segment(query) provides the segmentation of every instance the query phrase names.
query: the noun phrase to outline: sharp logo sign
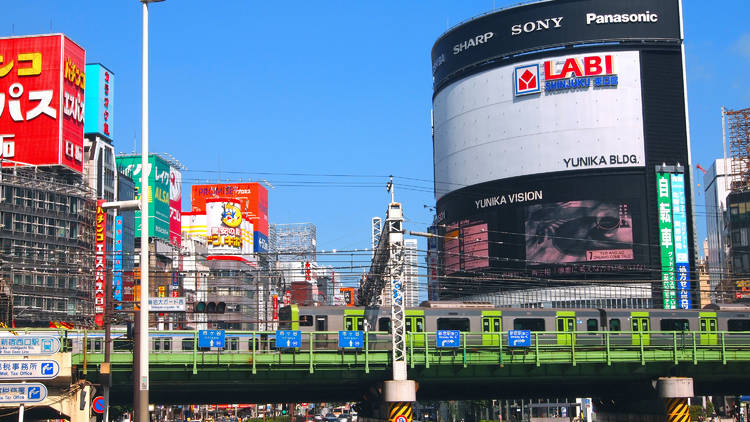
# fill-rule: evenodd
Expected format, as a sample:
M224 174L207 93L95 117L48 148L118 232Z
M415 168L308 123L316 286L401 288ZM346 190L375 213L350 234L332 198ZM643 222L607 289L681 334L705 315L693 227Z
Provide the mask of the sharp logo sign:
M607 87L616 87L619 81L614 69L614 55L594 55L577 58L573 57L554 61L550 60L543 62L544 72L544 90L548 92L555 91L587 89L592 86L596 88ZM519 66L514 69L515 91L515 96L541 92L541 85L538 81L538 64Z

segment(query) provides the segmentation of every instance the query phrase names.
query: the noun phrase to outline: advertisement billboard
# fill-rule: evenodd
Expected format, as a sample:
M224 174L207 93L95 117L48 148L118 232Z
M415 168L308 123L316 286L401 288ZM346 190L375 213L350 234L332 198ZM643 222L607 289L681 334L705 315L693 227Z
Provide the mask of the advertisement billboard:
M609 273L638 278L649 277L647 237L648 229L645 197L645 177L633 171L621 170L620 174L600 175L588 179L582 184L579 175L528 177L492 182L462 189L438 201L438 226L444 226L442 234L443 267L445 275L480 272L485 274L489 272L510 275L553 275L560 278L577 277L587 273Z
M262 252L268 251L268 192L260 183L233 183L229 184L192 185L191 200L193 212L206 212L206 200L213 198L232 198L240 201L240 206L244 219L252 224L254 228L254 252Z
M94 298L95 296L94 309L95 323L98 328L104 326L105 304L107 299L105 295L106 271L106 263L107 247L106 242L107 212L101 207L105 200L98 200L96 212L95 253L95 269Z
M114 218L113 259L113 297L115 301L123 301L123 221L123 216L118 216ZM114 309L121 309L120 304Z
M242 230L243 219L239 201L234 199L209 199L206 203L206 238L207 242L209 259L214 258L232 258L234 257L241 258L243 250L243 228Z
M113 139L114 119L114 74L108 69L100 64L96 63L94 64L86 64L86 71L87 85L85 91L85 100L86 106L85 110L84 133L95 133L110 139Z
M435 96L433 114L435 191L438 198L462 187L499 179L554 172L640 167L645 164L643 112L638 51L617 52L563 55L496 68L468 76L446 87Z
M445 33L434 44L431 55L434 86L438 88L456 77L461 77L461 71L501 62L520 53L572 44L585 44L617 41L622 44L632 43L637 44L644 40L673 44L681 40L680 11L679 0L636 0L604 2L597 0L572 0L570 1L542 2L505 9L479 17L456 27Z
M170 242L179 248L181 241L181 207L182 195L181 191L182 185L182 176L179 169L170 166L169 192L170 216Z
M673 238L673 222L670 175L667 173L657 173L656 177L657 183L659 237L660 246L663 300L663 305L664 309L677 309L675 274L675 256Z
M170 165L163 159L156 155L150 155L148 159L149 165L147 172L149 186L148 199L149 205L148 228L149 237L156 237L166 240L170 240ZM141 158L140 154L130 156L116 156L118 171L133 179L136 189L136 199L140 199L140 192L142 172ZM135 229L136 237L140 237L141 229L141 210L135 210Z
M688 229L686 216L685 183L683 174L677 173L670 174L672 207L673 219L673 239L675 259L675 277L677 297L677 306L681 309L692 309L692 302L690 288L690 273L688 243Z
M36 36L0 38L0 156L3 160L2 166L11 166L17 163L36 165L62 165L80 173L82 169L83 151L85 68L85 51L79 46L62 34Z

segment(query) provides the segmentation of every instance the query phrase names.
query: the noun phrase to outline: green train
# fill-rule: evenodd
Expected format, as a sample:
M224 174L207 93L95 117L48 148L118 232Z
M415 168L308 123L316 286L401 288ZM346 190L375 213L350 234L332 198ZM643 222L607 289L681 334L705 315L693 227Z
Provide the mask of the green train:
M427 340L426 334L442 330L458 330L473 338L473 342L487 346L498 345L507 340L507 330L530 330L540 344L601 344L606 336L613 345L643 345L672 344L675 339L699 345L716 345L721 339L729 344L750 338L750 307L743 305L709 305L706 309L696 310L628 309L556 309L534 308L496 308L484 303L442 302L425 302L419 307L405 309L405 322L409 345L422 348ZM391 328L390 308L311 306L289 305L279 309L279 329L309 332L333 332L341 330L369 331L371 340L385 343Z

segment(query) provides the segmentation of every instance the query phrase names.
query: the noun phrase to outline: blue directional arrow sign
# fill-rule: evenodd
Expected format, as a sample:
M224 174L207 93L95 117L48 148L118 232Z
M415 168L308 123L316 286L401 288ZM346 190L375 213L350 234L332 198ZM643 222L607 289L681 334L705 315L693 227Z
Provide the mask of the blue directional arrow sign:
M438 348L455 348L460 347L460 330L438 330L436 333L436 344Z
M218 347L222 348L225 347L225 330L200 330L198 334L198 346L203 348L208 347Z
M0 383L0 403L33 403L43 401L47 396L47 389L42 383Z
M280 348L297 348L301 346L301 332L298 330L276 330L276 338L275 347Z
M339 331L338 340L338 348L363 348L363 331Z
M511 347L531 347L531 339L530 330L508 330L508 345Z

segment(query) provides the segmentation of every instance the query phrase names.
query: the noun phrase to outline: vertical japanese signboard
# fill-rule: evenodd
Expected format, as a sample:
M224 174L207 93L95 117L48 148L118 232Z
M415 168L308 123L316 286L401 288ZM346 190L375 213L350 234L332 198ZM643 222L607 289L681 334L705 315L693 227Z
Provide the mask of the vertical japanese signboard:
M150 155L148 160L150 168L146 171L149 182L148 200L149 204L148 231L150 237L156 237L166 240L170 240L170 166L166 161L155 155ZM118 170L127 176L132 178L135 183L137 192L135 199L139 199L142 173L141 158L139 154L136 156L120 156L116 158ZM141 210L135 210L135 235L140 238L141 222Z
M105 294L106 272L106 211L101 207L105 200L97 200L95 244L95 306L94 313L96 326L101 327L104 325L105 304L106 300Z
M170 166L169 196L170 214L170 218L169 222L170 228L170 242L175 246L179 247L181 243L181 202L182 198L181 187L181 173L179 169Z
M676 279L677 305L679 309L691 309L692 305L690 292L688 238L688 232L686 214L686 206L684 174L674 172L671 176L671 191L673 222L673 238L675 257Z
M0 156L3 160L2 166L12 166L15 162L37 165L62 165L78 172L82 172L83 148L85 69L85 50L61 34L26 37L15 37L0 39L0 136Z
M123 246L122 242L123 234L123 216L117 216L114 220L113 271L113 297L115 301L123 301L123 276L122 278L123 268L122 262L123 256ZM120 304L115 309L121 309Z
M675 254L673 240L672 208L670 181L670 173L659 173L656 174L657 184L657 197L660 247L662 280L663 304L664 309L676 309L675 274Z
M97 63L97 64L86 64L86 75L88 82L85 92L86 105L84 129L85 133L97 133L111 139L113 138L114 118L114 74L108 69Z

